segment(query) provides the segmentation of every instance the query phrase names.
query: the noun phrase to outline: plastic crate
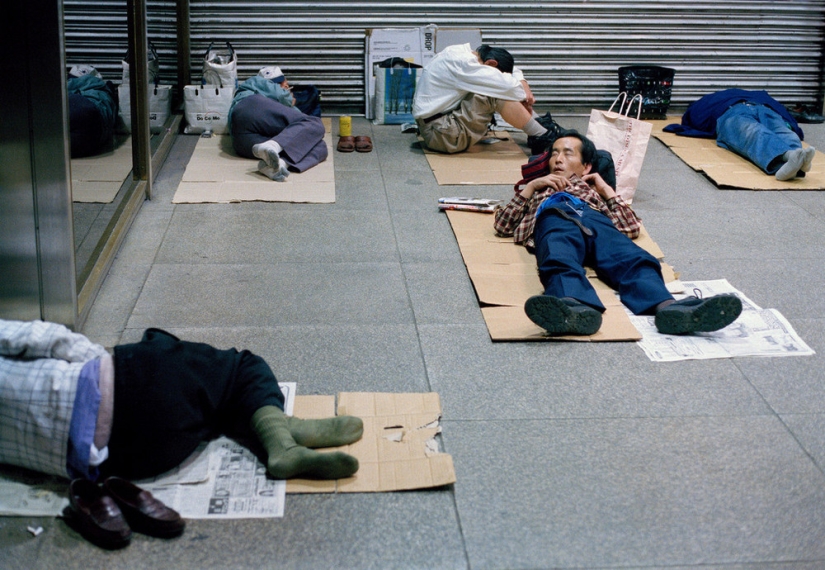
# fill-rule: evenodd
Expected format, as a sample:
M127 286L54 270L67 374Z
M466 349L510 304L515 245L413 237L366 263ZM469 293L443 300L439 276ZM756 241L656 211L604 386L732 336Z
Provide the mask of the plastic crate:
M619 92L626 92L629 99L638 93L642 96L643 104L641 118L646 119L665 119L670 102L675 69L647 65L621 66L618 71L619 79Z

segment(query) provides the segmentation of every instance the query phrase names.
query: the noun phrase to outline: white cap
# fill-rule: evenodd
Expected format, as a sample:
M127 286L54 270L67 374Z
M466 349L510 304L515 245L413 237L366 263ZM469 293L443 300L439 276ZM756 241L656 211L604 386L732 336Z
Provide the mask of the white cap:
M95 77L102 78L102 77L98 70L92 66L85 64L76 65L71 68L68 74L73 77L81 77L87 75L91 75Z
M276 83L282 83L285 79L285 77L281 70L279 66L270 66L261 68L258 74L260 76L273 81Z

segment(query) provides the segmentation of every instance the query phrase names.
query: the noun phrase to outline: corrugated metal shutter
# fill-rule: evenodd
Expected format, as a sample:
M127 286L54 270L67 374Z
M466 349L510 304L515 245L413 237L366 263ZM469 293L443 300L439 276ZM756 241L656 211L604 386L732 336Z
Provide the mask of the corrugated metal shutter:
M363 103L364 31L369 28L421 26L432 22L445 27L479 27L485 42L508 48L526 75L542 109L579 112L611 102L618 89L618 66L640 64L660 65L676 69L671 109L681 108L704 93L734 86L749 89L765 89L783 103L821 103L825 12L825 0L793 1L694 1L674 0L529 2L481 1L396 2L380 0L191 1L192 79L201 77L200 59L209 43L230 41L238 53L240 79L248 78L264 65L279 64L293 83L312 83L322 91L325 110L337 107L357 112ZM68 22L71 11L73 26L67 29L67 44L84 47L68 53L69 58L90 52L103 58L106 46L123 52L125 44L125 15L122 35L108 34L116 19L106 19L103 13L126 2L64 2ZM150 38L161 52L164 73L171 81L176 73L174 24L175 1L148 2ZM105 30L98 35L87 33L94 27Z

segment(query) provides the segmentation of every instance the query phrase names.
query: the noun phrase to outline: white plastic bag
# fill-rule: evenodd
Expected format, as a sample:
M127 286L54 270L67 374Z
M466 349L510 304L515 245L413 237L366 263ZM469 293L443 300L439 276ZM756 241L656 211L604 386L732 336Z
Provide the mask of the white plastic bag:
M214 134L223 134L227 132L227 124L229 111L234 97L235 88L231 86L223 87L212 85L201 86L197 85L184 86L184 112L187 125L183 131L188 134L200 134L208 131Z
M171 99L172 88L168 85L150 85L148 91L150 131L156 133L160 132L171 113ZM131 111L129 83L125 83L118 86L119 118L117 130L122 133L131 133Z
M237 57L230 43L226 41L226 48L213 48L211 43L204 55L202 85L215 85L236 88L238 83L237 78Z

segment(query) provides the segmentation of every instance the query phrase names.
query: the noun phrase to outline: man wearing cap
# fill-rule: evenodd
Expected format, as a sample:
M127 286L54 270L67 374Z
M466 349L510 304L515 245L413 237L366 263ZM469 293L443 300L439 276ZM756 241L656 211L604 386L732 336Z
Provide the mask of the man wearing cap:
M497 111L506 122L527 133L532 154L539 154L551 145L558 127L549 115L540 118L532 109L535 100L521 70L514 66L513 57L507 50L483 44L473 51L468 43L448 47L435 56L425 67L416 87L413 108L413 114L426 145L433 150L448 153L462 152L485 137L488 127Z
M325 128L320 118L304 114L295 107L295 101L288 83L279 66L263 67L257 75L246 80L238 86L229 113L229 126L234 149L240 156L260 159L257 170L272 180L285 181L290 171L302 172L318 164L327 158L328 152L324 138Z

